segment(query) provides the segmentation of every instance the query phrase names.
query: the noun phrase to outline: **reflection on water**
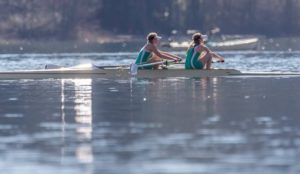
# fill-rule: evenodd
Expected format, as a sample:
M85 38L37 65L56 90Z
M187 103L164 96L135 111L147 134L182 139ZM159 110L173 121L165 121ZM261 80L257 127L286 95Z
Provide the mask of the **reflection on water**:
M72 97L74 99L75 123L77 123L76 129L78 141L83 141L82 143L78 144L75 151L78 162L85 164L91 164L93 161L93 151L91 142L92 138L92 130L93 132L92 125L92 79L80 79L76 80L61 80L61 98L62 104L61 102L62 108L61 106L62 114L62 124L63 128L62 128L64 134L66 124L65 120L65 116L67 115L65 108L66 103L65 98L70 98L65 93L65 87L66 85L74 87L74 93ZM65 147L63 147L62 150L63 151L62 158L62 163L63 163ZM89 166L90 173L92 170L92 166ZM63 133L63 138L65 136Z
M89 79L78 80L74 79L52 80L0 81L0 169L5 173L13 174L18 173L63 173L70 174L123 173L128 174L185 173L276 173L299 173L300 169L298 164L300 152L299 114L300 96L299 88L300 78L198 78L194 79L178 78L168 78L166 79L137 79L123 80Z

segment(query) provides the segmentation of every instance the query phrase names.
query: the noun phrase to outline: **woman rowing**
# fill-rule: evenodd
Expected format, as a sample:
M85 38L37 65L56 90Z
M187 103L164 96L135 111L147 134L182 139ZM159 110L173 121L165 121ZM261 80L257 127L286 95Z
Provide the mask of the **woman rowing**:
M147 42L145 46L141 49L137 58L135 64L140 65L158 62L161 62L161 59L166 59L175 61L175 62L183 60L181 58L175 55L159 50L157 47L161 38L160 36L153 32L154 33L149 33L147 37ZM157 65L151 65L142 67L141 69L157 69L159 68L159 64Z
M216 58L217 59L221 62L224 62L224 58L217 54L213 52L208 48L206 46L204 43L203 35L200 33L195 33L192 38L193 39L192 43L187 52L185 66L186 69L211 69L212 58Z

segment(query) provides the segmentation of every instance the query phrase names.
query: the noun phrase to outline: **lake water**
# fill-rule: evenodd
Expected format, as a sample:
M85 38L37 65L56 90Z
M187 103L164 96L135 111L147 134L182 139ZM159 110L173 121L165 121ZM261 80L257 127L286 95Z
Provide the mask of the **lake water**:
M298 174L300 170L300 117L300 77L265 77L261 78L221 77L219 78L194 78L136 79L74 79L12 80L0 81L0 172L8 174L56 173L71 174L96 174L100 173L115 174L200 174L210 174L223 173L227 174L254 173L278 174L285 173ZM0 55L0 70L29 69L40 69L48 63L70 66L82 63L94 63L100 65L123 64L132 63L136 53L91 53L89 54L46 54ZM233 68L245 71L300 71L300 52L225 52L226 64L213 64L219 68Z

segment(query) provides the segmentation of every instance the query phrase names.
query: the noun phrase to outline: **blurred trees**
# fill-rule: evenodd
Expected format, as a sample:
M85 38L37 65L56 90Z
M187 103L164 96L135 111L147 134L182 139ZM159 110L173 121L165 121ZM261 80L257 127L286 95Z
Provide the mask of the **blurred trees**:
M184 32L188 29L199 29L204 32L215 26L220 27L224 33L233 34L262 34L272 36L278 36L300 35L300 20L296 20L300 15L299 9L300 5L300 0L17 0L1 0L0 5L1 9L0 14L0 33L2 37L7 38L36 39L74 39L78 38L79 33L83 31L92 31L94 32L105 31L118 34L144 34L150 31L155 31L168 34L173 30Z
M100 24L93 22L98 20L96 15L100 5L99 1L95 0L86 0L88 1L80 0L21 0L17 1L11 0L1 0L0 5L1 9L0 14L0 33L2 37L28 39L76 39L78 30L81 26L89 28L92 25L98 26Z

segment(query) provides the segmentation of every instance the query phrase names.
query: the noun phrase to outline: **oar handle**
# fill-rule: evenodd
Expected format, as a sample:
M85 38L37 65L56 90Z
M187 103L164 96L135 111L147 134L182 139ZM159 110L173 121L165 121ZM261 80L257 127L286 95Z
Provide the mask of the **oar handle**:
M225 61L223 60L220 60L216 61L212 61L212 63L225 63Z
M156 62L144 64L136 64L134 63L130 65L130 74L133 76L137 75L138 71L138 69L144 67L148 66L161 65L167 64L168 61L159 61L161 62Z
M170 63L177 64L185 64L185 62L177 62L173 61L175 62L168 62L168 64L164 64L168 66ZM224 61L218 60L220 61L212 61L212 63L225 63L225 61Z
M173 63L177 64L178 62L178 64L181 63L182 59L179 60L181 61L175 60L167 61L169 60L167 60L162 64L168 66L172 63Z

